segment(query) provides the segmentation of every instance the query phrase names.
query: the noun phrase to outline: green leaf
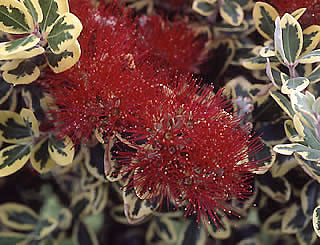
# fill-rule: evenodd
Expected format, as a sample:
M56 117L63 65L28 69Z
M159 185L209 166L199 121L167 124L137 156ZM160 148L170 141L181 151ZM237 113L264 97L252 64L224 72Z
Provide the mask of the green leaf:
M49 172L50 170L56 166L56 164L50 157L48 150L48 145L49 141L48 137L45 137L38 143L33 147L30 160L33 167L36 171L42 174L45 173Z
M216 8L215 4L211 3L207 0L197 0L193 1L192 9L199 14L203 16L209 16L213 14L215 12Z
M241 7L237 2L230 0L224 0L220 8L220 13L223 19L228 23L235 26L239 26L243 20L244 16L244 13Z
M57 19L52 28L47 38L49 47L53 53L58 54L64 51L71 45L75 42L78 37L79 36L82 29L82 25L79 19L74 15L70 13L65 13Z
M25 206L17 203L12 203L11 202L0 205L0 219L3 224L10 228L23 231L29 231L33 230L38 222L39 217L38 216L33 210L28 207Z
M313 212L313 226L315 231L319 238L320 236L320 205L316 207Z
M305 160L316 161L320 161L320 151L318 150L316 150L298 143L294 143L290 144L281 144L277 145L272 149L275 151L281 154L288 155L292 155L290 154L296 153L303 157Z
M314 50L308 53L299 59L299 63L305 64L310 63L315 63L320 61L320 49L315 49L317 50Z
M271 91L270 94L278 104L281 108L283 110L291 117L293 118L293 117L295 113L293 109L289 100L284 96L280 93L276 91Z
M6 82L5 81L3 78L0 78L0 104L1 104L8 99L13 90L13 86L10 84Z
M274 22L275 22L277 16L279 16L277 10L270 5L266 3L262 2L257 2L254 7L253 12L253 19L258 32L265 38L271 40L272 40L274 36L275 26Z
M69 11L68 1L66 0L38 0L41 9L43 14L43 19L41 23L40 24L40 28L42 33L49 33L52 26L57 19L58 19L59 15L63 14Z
M0 50L0 56L3 58L7 56L15 54L28 49L32 48L38 44L40 40L40 38L33 34L30 34L30 35L11 41L1 43Z
M289 64L293 64L298 58L301 52L303 44L303 35L302 30L300 25L295 18L290 15L286 13L281 19L280 22L281 31L282 35L282 43L283 47L284 55ZM277 46L276 44L276 49L279 48L278 44ZM281 55L281 51L280 49L280 53ZM282 58L285 60L283 56Z
M11 83L15 85L24 84L29 84L37 79L40 75L40 70L38 66L32 62L28 60L24 60L23 62L19 63L19 64L15 69L7 71L4 71L2 75L6 82Z
M1 31L13 34L21 34L28 33L32 32L34 27L32 18L23 4L18 1L14 0L1 0L0 3L0 29Z
M320 26L318 25L312 25L303 30L303 45L300 56L301 57L312 51L318 44L320 40Z
M282 223L281 227L283 232L287 234L296 234L297 232L302 230L307 226L311 219L311 216L307 217L304 213L301 207L300 203L294 203L288 208L287 209L283 217Z
M10 232L0 232L0 244L11 245L23 245L25 240L27 239L27 235L23 234L24 233Z
M308 87L309 83L310 83L308 79L304 77L297 77L293 78L286 80L283 84L281 88L281 92L284 94L290 94L295 91L295 92L299 92L304 90L304 89Z
M285 131L288 139L292 142L302 142L304 141L303 137L300 136L296 130L292 120L286 120L284 126ZM296 116L295 114L294 116Z
M278 88L281 88L282 84L282 80L281 75L284 76L282 72L277 68L273 67L271 67L270 62L267 62L266 71L266 73L271 82Z
M2 177L10 175L14 173L23 167L29 159L30 158L31 148L29 145L12 145L2 149L0 152L0 177Z
M72 238L75 245L98 245L99 243L96 235L92 229L84 223L82 222L77 222L73 230Z
M30 130L27 126L24 121L20 115L14 112L8 111L3 111L0 111L0 139L8 143L16 143L27 142L31 140L32 138L32 130Z
M81 52L80 46L77 40L71 44L68 48L61 53L57 54L53 53L50 49L47 49L46 56L48 63L49 67L56 73L59 73L69 69L70 68L79 60Z
M73 144L70 138L69 137L65 137L65 138L59 140L54 137L50 137L48 146L50 157L59 165L60 165L64 166L70 164L73 160L75 152L75 149Z
M258 152L249 158L252 159L254 161L261 163L260 165L259 163L257 170L253 171L256 174L264 174L271 168L274 163L275 159L275 155L273 151L272 150L271 146L263 142L260 142L263 144L263 148Z
M22 2L27 9L30 15L32 16L34 23L40 23L43 19L42 11L39 4L38 0L22 0Z

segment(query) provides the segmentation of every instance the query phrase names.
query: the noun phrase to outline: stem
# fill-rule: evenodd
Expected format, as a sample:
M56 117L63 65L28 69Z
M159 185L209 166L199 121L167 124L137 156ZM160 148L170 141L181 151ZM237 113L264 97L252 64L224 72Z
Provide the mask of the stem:
M298 74L297 73L295 69L296 65L297 64L290 64L288 65L290 76L290 78L294 78L297 77Z

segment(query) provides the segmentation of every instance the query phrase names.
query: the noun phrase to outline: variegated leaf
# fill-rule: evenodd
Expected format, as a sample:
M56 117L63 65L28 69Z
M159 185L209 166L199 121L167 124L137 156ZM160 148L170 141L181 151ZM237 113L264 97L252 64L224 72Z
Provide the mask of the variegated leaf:
M13 88L12 84L10 84L4 81L4 79L0 78L0 104L2 104L8 99L11 94L13 90Z
M279 235L283 234L281 228L283 217L287 209L285 208L282 209L277 211L267 218L262 227L262 230L272 235Z
M262 2L257 2L254 7L253 12L253 16L254 22L258 31L263 37L267 39L272 40L274 36L275 27L274 23L276 19L277 16L279 16L277 10L270 5L266 3Z
M70 45L74 44L75 41L78 37L79 36L82 29L82 25L79 19L74 15L70 13L65 13L57 19L52 28L47 38L49 47L53 53L58 54L65 51Z
M315 231L319 238L320 236L320 205L316 207L313 212L313 226Z
M97 144L96 146L92 147L89 149L85 149L84 152L89 155L89 154L93 157L88 157L88 159L89 160L85 161L85 165L87 168L90 174L94 176L98 180L106 182L107 180L105 176L104 167L104 149L103 149L101 144ZM91 151L89 152L85 152L86 151Z
M314 209L316 208L316 206L320 205L320 186L318 182L314 180L309 180L303 187L301 191L301 206L303 211L305 215L311 217Z
M32 16L29 14L27 10L23 4L16 0L0 0L0 29L1 31L13 34L20 34L29 33L33 31L34 27Z
M308 8L300 8L298 9L297 9L291 13L289 14L292 16L297 20L299 20L302 15L304 14L307 9Z
M35 239L39 240L43 239L51 233L57 228L58 224L57 220L51 217L45 217L47 218L42 218L37 224L37 225L34 230L34 233Z
M30 49L21 51L17 53L15 53L10 55L0 56L0 60L11 60L22 59L26 59L34 57L42 54L45 52L44 48L36 46ZM14 68L13 68L9 70L16 69ZM1 70L3 70L2 67Z
M98 245L99 243L96 235L94 231L88 226L85 223L81 222L77 222L73 230L72 239L74 243L74 245Z
M20 0L24 5L27 9L29 13L32 17L34 22L37 23L38 23L42 22L43 18L43 16L42 11L40 7L39 2L38 0Z
M43 14L43 19L41 23L40 21L40 28L42 33L49 33L52 26L59 16L67 12L69 12L68 0L38 0L41 9Z
M273 56L275 56L275 52L274 47L264 47L259 51L259 55L266 58Z
M40 70L38 66L32 62L28 60L24 60L23 62L19 63L19 64L15 69L7 71L4 71L2 75L6 82L11 83L16 85L23 84L29 84L37 79L40 75Z
M202 224L200 227L195 220L191 220L191 222L188 222L186 228L183 228L180 230L182 234L178 235L179 237L177 243L177 244L190 245L205 245L208 239L208 237L205 231L206 230L202 228ZM178 224L181 226L175 226L180 228L182 225L183 224ZM187 222L181 221L178 223L185 223Z
M320 183L320 167L317 161L311 161L303 159L303 157L295 153L294 152L294 157L295 157L299 164L306 173L311 177L316 180L317 180L318 183Z
M302 230L307 226L311 219L311 216L306 216L303 211L301 207L300 203L293 203L286 211L283 216L283 218L281 228L282 231L287 234L296 234L297 232Z
M2 177L10 175L21 169L26 163L29 159L31 154L31 149L30 145L12 145L2 149L0 152L0 177Z
M317 50L314 50L308 53L299 59L299 63L305 64L310 63L315 63L320 61L320 49L315 49Z
M159 201L156 197L154 198L142 200L136 194L134 189L130 189L130 190L126 189L123 193L124 207L124 211L127 218L129 224L133 224L141 222L147 216L151 215L156 208L160 205Z
M26 206L16 203L9 202L4 204L0 205L0 221L8 227L17 230L25 231L29 231L33 230L38 222L39 217L33 210Z
M7 60L2 66L1 64L0 70L3 71L8 71L16 69L19 65L21 63L25 60L22 59L17 59L13 60Z
M0 43L0 55L2 59L7 56L15 54L28 49L32 48L38 44L40 40L40 38L33 34L30 34L30 35L11 41Z
M73 144L70 138L66 137L60 140L54 137L50 137L48 146L50 157L59 165L60 165L64 166L70 164L73 160L75 152L75 149Z
M301 27L297 20L289 14L286 14L281 18L280 23L281 30L282 36L282 42L284 54L285 57L290 64L292 64L296 61L300 54L302 49L303 43L303 35ZM277 45L276 50L278 47Z
M307 76L307 78L310 82L312 84L320 81L320 65L319 65L314 69L313 69L311 73Z
M77 195L73 197L70 208L74 219L78 219L88 215L91 209L90 203L91 203L93 198L91 194L87 192L82 192L82 193Z
M39 124L33 112L29 109L24 108L20 111L20 115L24 121L27 126L28 127L32 130L33 134L35 137L39 137L40 136L39 125Z
M278 104L281 108L283 110L291 117L293 118L293 117L295 113L289 100L284 96L280 93L276 91L271 91L270 94Z
M208 232L213 238L218 239L227 239L231 234L231 227L230 222L227 217L227 216L217 213L217 221L213 221L210 217L209 220L209 221L205 223L206 228Z
M280 154L277 154L275 162L272 166L271 171L272 177L276 178L285 176L288 172L297 166L298 164L297 160L292 156L288 156Z
M305 228L301 231L299 231L296 235L298 243L302 245L307 245L311 244L312 245L316 245L317 243L317 235L314 231L314 229L312 223L313 222L309 222L306 228ZM312 217L312 214L311 215Z
M273 177L270 172L267 172L263 175L259 175L257 178L257 184L259 188L260 189L264 192L272 199L277 202L281 203L285 203L289 200L291 195L292 189L289 183L285 177L283 177L273 178Z
M301 57L312 51L318 44L320 40L320 26L318 25L312 25L303 30L303 45L300 56Z
M101 185L95 188L94 191L94 199L92 203L92 214L99 214L103 211L107 204L108 200L108 185L101 184Z
M304 77L297 77L293 78L286 80L283 84L281 88L281 92L284 94L290 94L295 91L295 92L299 92L304 90L304 89L308 87L309 83L310 83L308 79Z
M243 61L242 66L243 66L248 69L253 70L262 70L266 69L267 63L267 58L263 57L259 55L259 56L253 58L247 59ZM272 65L277 65L280 63L276 57L269 57L269 60Z
M282 87L283 81L285 78L286 80L286 74L282 73L279 69L275 67L271 67L269 60L268 58L267 60L266 73L271 82L275 85L278 89Z
M209 16L213 14L216 10L216 6L214 4L207 0L194 0L193 2L192 9L199 14L203 16Z
M50 49L47 50L46 57L47 58L49 67L56 73L59 73L64 71L70 68L79 60L81 52L80 46L78 41L76 40L65 50L61 53L57 54L53 53Z
M0 111L0 139L5 142L10 143L16 143L27 142L31 140L32 138L32 130L26 125L24 121L20 115L14 112L8 111L3 111Z
M38 143L33 147L30 160L33 168L38 172L42 174L45 173L49 172L50 170L56 166L56 164L51 158L48 151L48 145L49 141L47 136Z
M281 154L287 155L291 155L294 153L296 153L303 157L304 159L312 161L320 161L320 151L318 150L316 150L298 143L294 143L290 144L281 144L277 145L272 149L275 151Z
M0 232L0 244L11 245L24 245L27 239L28 238L26 234L22 233L14 232Z
M225 21L230 24L234 26L239 26L243 20L244 16L244 13L241 7L236 1L228 0L224 0L219 10L220 10L220 14Z
M304 141L303 137L298 134L297 130L296 130L292 120L286 120L284 126L284 127L286 134L287 138L292 142L302 142ZM296 116L295 114L294 116Z

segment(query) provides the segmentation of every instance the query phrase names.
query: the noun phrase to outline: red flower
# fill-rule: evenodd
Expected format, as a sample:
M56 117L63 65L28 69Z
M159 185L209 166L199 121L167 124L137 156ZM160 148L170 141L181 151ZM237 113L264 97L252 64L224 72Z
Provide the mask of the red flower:
M149 79L153 77L153 70L148 66L139 61L135 55L136 39L136 26L131 16L120 4L114 2L107 8L102 10L88 9L79 13L87 13L86 17L80 14L80 18L85 21L84 29L80 36L79 40L81 45L82 53L80 60L75 66L63 73L57 74L53 76L47 75L46 78L50 80L49 91L53 96L58 107L60 108L52 111L57 128L62 135L70 135L77 143L82 138L88 138L96 127L103 129L106 135L110 134L113 130L120 129L125 122L127 116L132 114L139 113L140 107L148 97L152 95L154 88L149 84L152 79L144 80L147 76L142 72L148 70ZM136 62L142 64L137 67Z
M119 152L118 160L121 164L121 171L124 176L132 176L126 188L134 188L138 196L143 199L158 198L160 202L166 197L175 202L177 206L185 206L186 215L197 213L197 221L210 219L218 224L217 211L232 212L232 208L226 203L230 200L247 198L251 190L249 179L253 170L257 170L257 163L249 160L248 156L259 150L261 146L246 131L240 127L238 119L225 111L227 104L219 93L213 97L211 87L200 89L193 80L187 84L181 76L176 89L169 89L163 85L162 93L145 105L145 113L143 118L132 120L131 125L136 125L125 131L130 134L129 141L134 152Z
M272 4L280 13L280 15L282 15L286 13L291 13L296 10L300 8L307 8L306 12L303 15L299 20L303 25L308 26L314 24L320 25L320 1L318 0L269 0L268 2Z
M159 16L150 16L152 17L143 16L139 18L141 38L140 42L138 43L141 51L149 51L149 59L154 62L154 60L158 62L159 67L173 71L178 70L184 72L193 72L197 71L196 65L198 64L203 46L203 43L197 40L194 32L187 25L186 21L182 20L171 22Z

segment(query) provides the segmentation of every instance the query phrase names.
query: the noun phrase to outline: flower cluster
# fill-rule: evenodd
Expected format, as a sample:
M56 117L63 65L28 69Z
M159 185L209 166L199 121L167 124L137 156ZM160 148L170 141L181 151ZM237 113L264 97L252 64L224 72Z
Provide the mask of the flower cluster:
M226 203L231 200L245 198L251 192L249 179L253 170L257 170L257 163L249 160L249 156L260 149L257 139L252 138L245 129L240 127L239 120L227 111L227 104L220 93L214 95L212 86L200 86L196 80L186 74L196 66L194 60L199 56L202 44L195 41L195 36L187 27L184 21L171 22L155 16L136 19L120 4L114 1L106 8L103 4L97 9L92 9L87 4L73 10L84 23L84 29L79 39L82 47L82 55L79 62L71 69L54 77L46 76L50 82L49 91L52 95L58 108L51 111L57 128L61 134L70 135L79 144L83 138L89 138L94 130L102 130L107 139L113 132L129 134L127 141L135 151L118 152L118 161L123 175L130 176L129 183L125 188L133 188L140 199L158 198L161 202L165 197L175 202L177 206L185 207L186 215L197 213L198 221L211 219L216 222L218 210L231 212L232 208Z
M319 15L320 11L320 1L318 0L280 0L282 1L274 0L267 1L271 4L279 11L280 15L282 15L286 13L291 13L300 8L304 8L308 9L306 11L301 18L301 23L302 23L306 26L308 26L314 24L318 24L320 23L320 19Z

